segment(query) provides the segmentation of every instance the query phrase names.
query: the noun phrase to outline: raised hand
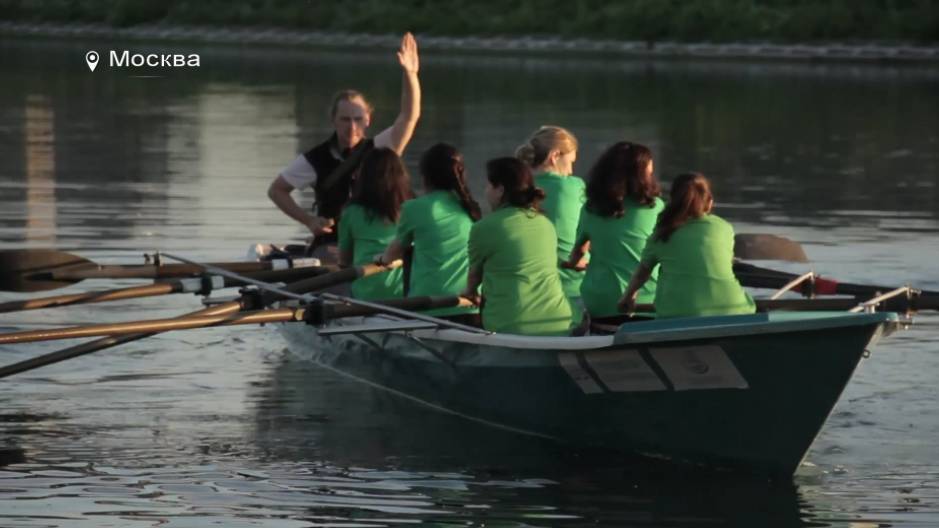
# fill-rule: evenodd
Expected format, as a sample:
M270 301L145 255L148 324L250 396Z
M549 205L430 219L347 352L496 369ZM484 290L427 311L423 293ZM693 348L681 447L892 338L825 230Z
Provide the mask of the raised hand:
M400 49L397 53L398 60L403 70L408 73L417 73L419 70L419 60L417 43L412 33L408 32L403 36Z

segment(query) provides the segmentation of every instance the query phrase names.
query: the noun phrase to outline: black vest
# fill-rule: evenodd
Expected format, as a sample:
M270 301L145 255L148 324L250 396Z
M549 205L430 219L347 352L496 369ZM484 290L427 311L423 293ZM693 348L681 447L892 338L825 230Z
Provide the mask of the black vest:
M354 175L366 153L375 147L372 138L363 139L352 149L347 149L344 153L339 147L335 132L328 140L314 147L303 154L305 158L315 170L316 178L314 189L316 198L315 211L318 216L338 220L342 210L350 198Z

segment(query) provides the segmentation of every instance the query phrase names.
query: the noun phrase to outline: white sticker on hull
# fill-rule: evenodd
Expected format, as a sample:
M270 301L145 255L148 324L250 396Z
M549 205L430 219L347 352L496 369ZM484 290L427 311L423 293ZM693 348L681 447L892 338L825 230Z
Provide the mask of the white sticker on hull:
M582 368L575 353L567 352L562 352L558 354L559 362L573 380L581 389L585 394L592 394L601 393L604 391L600 386L587 371Z
M621 392L663 391L668 389L641 356L638 350L616 350L614 351L594 351L584 353L584 358L602 382L610 391Z
M715 345L684 347L652 348L650 352L655 360L665 373L676 391L703 389L722 389L726 388L747 389L748 384L723 349Z

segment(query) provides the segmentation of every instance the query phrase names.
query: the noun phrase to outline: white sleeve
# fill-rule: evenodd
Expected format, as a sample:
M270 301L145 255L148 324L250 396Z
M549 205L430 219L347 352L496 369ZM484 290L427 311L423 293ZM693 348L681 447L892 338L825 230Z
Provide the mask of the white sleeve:
M317 176L316 171L303 155L299 155L295 160L280 173L280 176L293 187L298 190L315 184Z
M392 141L392 127L388 127L382 131L377 135L373 139L373 144L375 148L390 148Z

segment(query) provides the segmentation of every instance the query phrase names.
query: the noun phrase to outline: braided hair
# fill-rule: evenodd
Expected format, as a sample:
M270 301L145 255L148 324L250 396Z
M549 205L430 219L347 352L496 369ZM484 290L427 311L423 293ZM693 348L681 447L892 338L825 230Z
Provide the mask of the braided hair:
M474 222L480 219L482 215L480 206L473 198L467 187L465 177L465 169L463 157L456 147L446 143L437 143L424 152L420 161L420 169L425 187L428 191L433 190L450 191L455 193L460 202L462 207Z

